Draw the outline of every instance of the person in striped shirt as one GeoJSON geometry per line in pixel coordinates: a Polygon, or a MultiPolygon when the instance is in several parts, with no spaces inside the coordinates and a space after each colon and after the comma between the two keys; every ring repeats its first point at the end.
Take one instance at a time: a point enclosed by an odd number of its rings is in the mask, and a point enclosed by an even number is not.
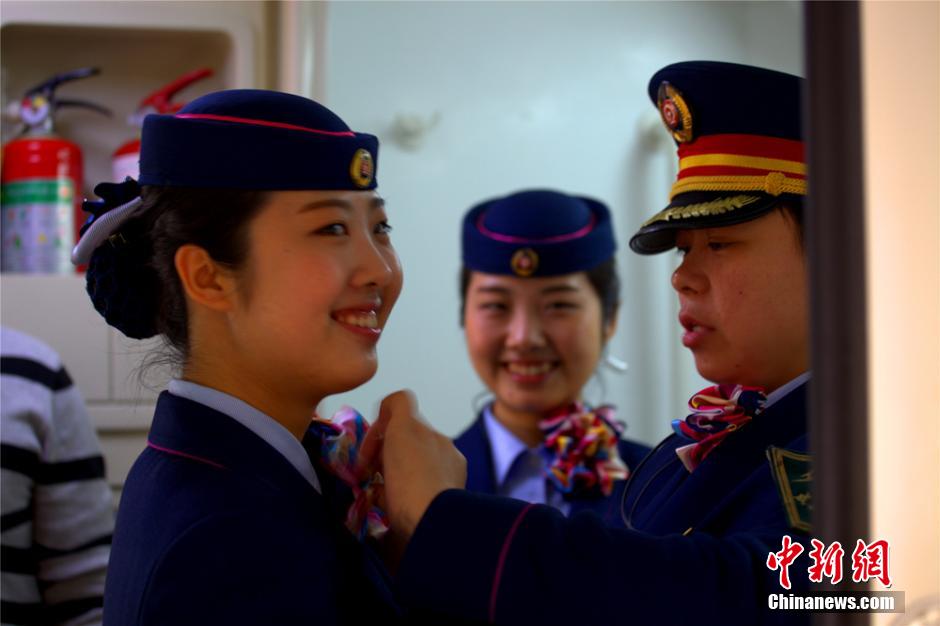
{"type": "Polygon", "coordinates": [[[0,389],[0,461],[2,468],[2,573],[0,619],[4,625],[49,624],[87,625],[101,623],[103,593],[114,522],[112,494],[105,478],[104,463],[94,429],[81,396],[54,349],[24,333],[3,326],[0,339],[2,382],[0,389]]]}

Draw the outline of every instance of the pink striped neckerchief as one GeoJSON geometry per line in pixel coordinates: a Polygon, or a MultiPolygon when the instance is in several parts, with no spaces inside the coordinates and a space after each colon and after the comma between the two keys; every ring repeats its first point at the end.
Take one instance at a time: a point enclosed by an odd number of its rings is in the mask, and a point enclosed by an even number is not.
{"type": "Polygon", "coordinates": [[[676,448],[676,454],[690,473],[729,435],[747,423],[762,411],[768,399],[761,388],[727,384],[713,386],[702,390],[692,396],[688,404],[691,413],[683,420],[677,419],[672,422],[673,429],[676,434],[692,442],[676,448]]]}

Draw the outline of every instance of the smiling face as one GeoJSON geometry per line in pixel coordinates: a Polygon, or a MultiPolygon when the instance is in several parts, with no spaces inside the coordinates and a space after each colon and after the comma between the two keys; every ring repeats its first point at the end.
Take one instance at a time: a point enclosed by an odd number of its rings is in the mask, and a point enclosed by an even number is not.
{"type": "Polygon", "coordinates": [[[769,393],[808,369],[809,360],[808,301],[804,258],[795,223],[781,211],[772,211],[759,218],[733,226],[678,231],[677,246],[683,257],[671,280],[679,296],[683,344],[692,351],[700,375],[714,382],[763,386],[769,393]]]}
{"type": "Polygon", "coordinates": [[[383,201],[372,191],[273,191],[268,202],[250,224],[248,232],[249,250],[247,262],[238,273],[236,303],[226,317],[236,354],[243,356],[240,366],[254,388],[266,390],[266,394],[315,404],[324,396],[354,388],[373,376],[377,367],[376,344],[402,286],[402,271],[389,237],[383,201]]]}
{"type": "Polygon", "coordinates": [[[467,346],[475,370],[495,396],[494,411],[497,417],[536,420],[552,410],[575,401],[596,367],[604,343],[613,332],[614,322],[603,325],[600,300],[584,272],[554,277],[524,278],[472,272],[467,289],[464,318],[467,346]]]}

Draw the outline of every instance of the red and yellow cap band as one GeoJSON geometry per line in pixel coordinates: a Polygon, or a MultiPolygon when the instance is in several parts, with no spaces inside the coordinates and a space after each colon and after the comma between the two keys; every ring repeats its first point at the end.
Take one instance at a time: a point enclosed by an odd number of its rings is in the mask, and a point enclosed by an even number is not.
{"type": "Polygon", "coordinates": [[[785,193],[801,195],[806,195],[806,167],[803,141],[756,135],[734,134],[700,136],[695,141],[680,144],[678,151],[679,161],[679,172],[670,194],[670,200],[681,193],[708,191],[759,191],[775,196],[785,193]]]}

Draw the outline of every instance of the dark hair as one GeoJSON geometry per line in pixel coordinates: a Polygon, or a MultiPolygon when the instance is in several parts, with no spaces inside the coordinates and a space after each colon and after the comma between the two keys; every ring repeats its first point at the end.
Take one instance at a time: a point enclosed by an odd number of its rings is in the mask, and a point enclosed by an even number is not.
{"type": "Polygon", "coordinates": [[[189,336],[185,295],[175,268],[174,258],[179,246],[193,244],[204,248],[213,260],[232,269],[239,269],[244,263],[249,253],[248,224],[257,213],[267,197],[266,192],[225,189],[203,189],[160,187],[144,187],[142,194],[145,208],[154,214],[150,236],[154,250],[150,265],[158,275],[161,298],[154,325],[184,361],[189,355],[189,336]]]}
{"type": "MultiPolygon", "coordinates": [[[[612,257],[593,268],[585,271],[588,280],[600,300],[601,306],[601,319],[602,325],[606,325],[616,314],[620,301],[620,281],[615,258],[612,257]]],[[[459,278],[460,312],[460,325],[463,326],[466,303],[466,296],[473,270],[461,265],[459,278]]]]}
{"type": "Polygon", "coordinates": [[[801,198],[790,200],[786,200],[782,201],[777,205],[776,210],[781,212],[785,217],[790,219],[795,228],[798,242],[801,248],[803,247],[805,234],[803,224],[803,202],[801,198]]]}
{"type": "Polygon", "coordinates": [[[266,191],[145,186],[140,190],[143,203],[142,212],[122,225],[119,234],[125,251],[115,258],[106,244],[96,251],[91,263],[104,267],[96,268],[95,276],[110,275],[108,288],[99,288],[99,295],[112,309],[112,316],[105,319],[129,336],[142,338],[162,334],[170,354],[159,355],[154,361],[180,365],[189,358],[190,340],[185,294],[175,268],[175,253],[184,244],[195,244],[205,249],[214,261],[234,269],[241,267],[248,256],[248,225],[266,199],[266,191]]]}

